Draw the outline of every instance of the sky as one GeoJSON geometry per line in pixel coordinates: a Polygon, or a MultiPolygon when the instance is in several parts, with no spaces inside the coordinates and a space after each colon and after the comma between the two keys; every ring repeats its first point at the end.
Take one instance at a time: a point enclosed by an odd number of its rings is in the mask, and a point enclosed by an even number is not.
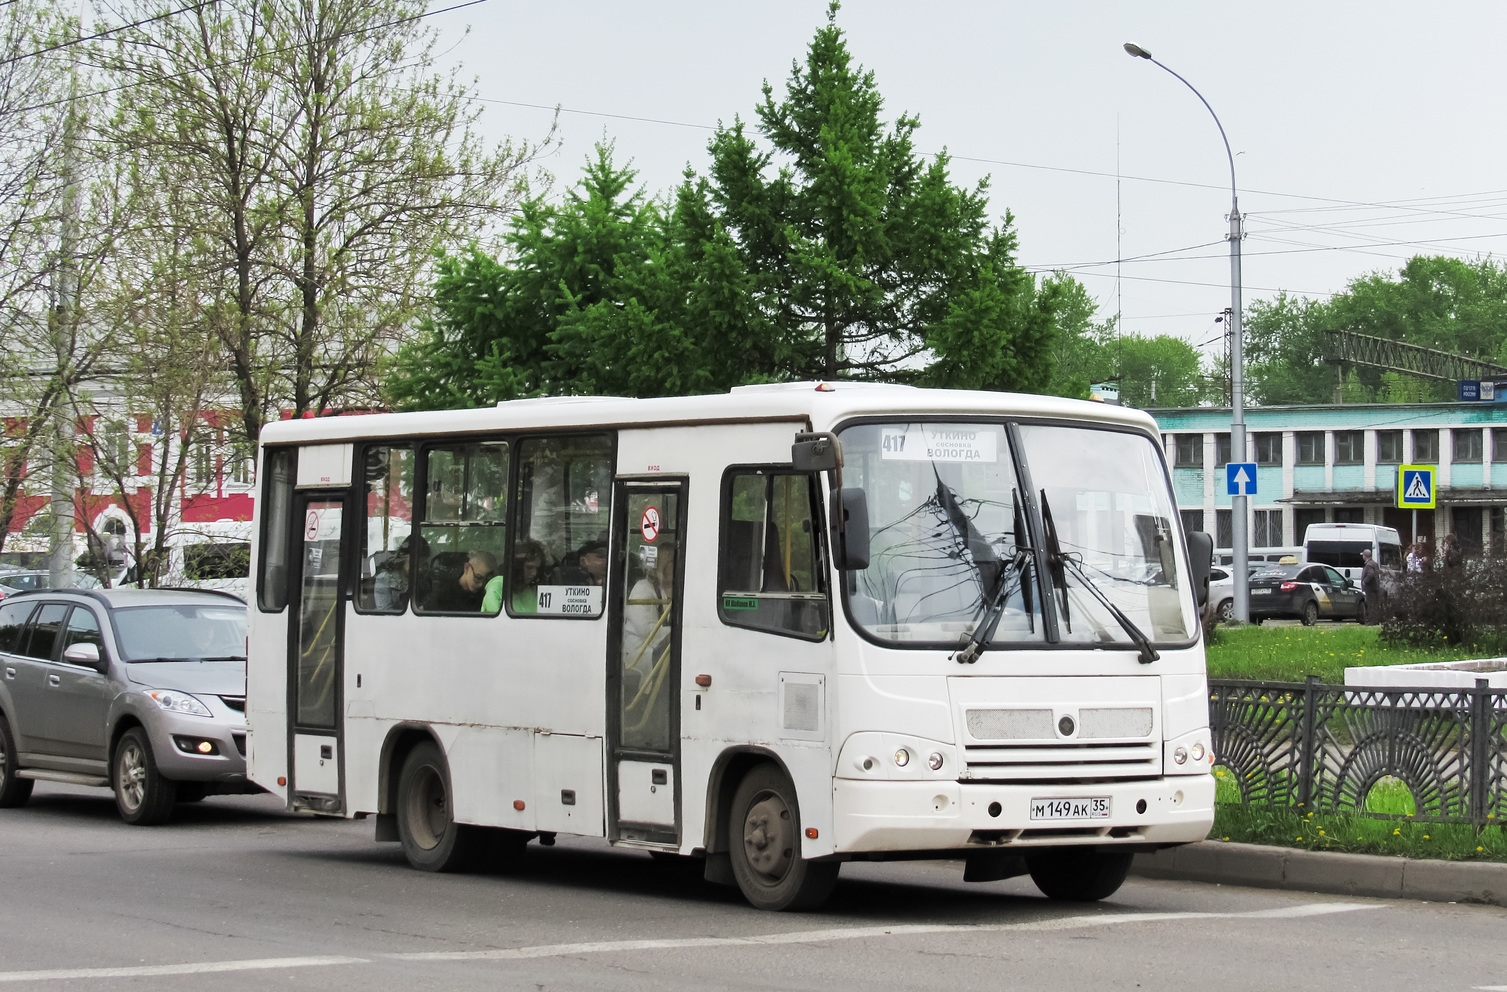
{"type": "MultiPolygon", "coordinates": [[[[1126,334],[1175,334],[1211,354],[1223,347],[1218,315],[1231,305],[1229,248],[1230,162],[1214,120],[1192,91],[1157,65],[1125,54],[1123,43],[1134,42],[1196,87],[1220,118],[1231,146],[1246,236],[1242,244],[1244,305],[1287,293],[1323,299],[1370,272],[1394,272],[1413,254],[1507,257],[1507,130],[1501,126],[1500,38],[1507,36],[1507,3],[1469,1],[1443,5],[1388,2],[1070,2],[848,0],[837,16],[855,60],[875,74],[887,122],[903,111],[919,117],[918,150],[951,153],[954,183],[968,186],[989,175],[992,214],[1014,216],[1021,264],[1039,272],[1068,269],[1098,302],[1100,319],[1120,313],[1126,334]]],[[[687,165],[704,174],[712,129],[738,115],[751,122],[765,79],[779,92],[826,14],[825,0],[743,2],[483,2],[425,19],[438,30],[442,64],[460,66],[486,105],[480,128],[486,137],[538,140],[559,106],[559,146],[540,163],[555,176],[554,196],[574,183],[597,140],[615,141],[617,161],[631,161],[650,196],[670,191],[687,165]]]]}

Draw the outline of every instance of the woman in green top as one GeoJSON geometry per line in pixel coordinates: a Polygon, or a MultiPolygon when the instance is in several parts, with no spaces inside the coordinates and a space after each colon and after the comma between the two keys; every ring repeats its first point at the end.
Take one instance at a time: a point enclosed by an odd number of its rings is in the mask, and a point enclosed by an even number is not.
{"type": "MultiPolygon", "coordinates": [[[[513,614],[532,614],[537,612],[538,577],[543,568],[545,557],[544,547],[537,540],[525,539],[515,544],[513,560],[511,610],[513,614]]],[[[501,600],[501,592],[499,588],[498,606],[501,600]]],[[[489,586],[488,597],[490,602],[491,591],[489,586]]]]}

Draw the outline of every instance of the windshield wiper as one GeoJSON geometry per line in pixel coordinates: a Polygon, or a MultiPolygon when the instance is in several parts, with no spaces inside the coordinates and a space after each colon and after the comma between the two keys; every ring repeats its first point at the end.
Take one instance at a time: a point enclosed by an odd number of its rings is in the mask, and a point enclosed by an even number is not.
{"type": "Polygon", "coordinates": [[[1060,587],[1063,618],[1068,621],[1068,594],[1065,572],[1069,567],[1084,586],[1109,612],[1138,648],[1140,664],[1148,664],[1160,658],[1147,636],[1098,586],[1076,558],[1062,552],[1045,490],[1041,494],[1041,507],[1050,577],[1055,587],[1060,587]]]}
{"type": "Polygon", "coordinates": [[[1015,505],[1015,531],[1016,553],[1009,561],[999,561],[992,546],[979,532],[937,474],[937,498],[945,516],[962,541],[967,554],[979,577],[984,609],[979,621],[958,651],[951,656],[960,663],[969,664],[976,662],[981,653],[983,644],[992,638],[1013,588],[1009,581],[1012,576],[1019,576],[1029,622],[1034,634],[1034,620],[1031,613],[1031,597],[1024,567],[1029,555],[1024,540],[1024,522],[1020,512],[1019,502],[1012,490],[1012,500],[1015,505]],[[985,565],[993,565],[995,569],[992,579],[985,579],[985,565]]]}

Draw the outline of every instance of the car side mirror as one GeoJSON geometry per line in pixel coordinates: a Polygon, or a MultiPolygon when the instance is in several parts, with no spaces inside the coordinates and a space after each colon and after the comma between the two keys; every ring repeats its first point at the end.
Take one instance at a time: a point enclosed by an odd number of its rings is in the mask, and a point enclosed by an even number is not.
{"type": "Polygon", "coordinates": [[[1190,531],[1185,534],[1189,558],[1190,577],[1199,607],[1206,605],[1209,597],[1209,583],[1213,557],[1214,541],[1212,536],[1203,531],[1190,531]]]}
{"type": "Polygon", "coordinates": [[[841,465],[841,451],[839,442],[833,433],[799,433],[792,445],[792,463],[797,472],[829,472],[838,470],[841,465]]]}
{"type": "Polygon", "coordinates": [[[92,643],[75,643],[66,648],[63,654],[63,659],[68,662],[98,669],[103,669],[101,654],[98,647],[92,643]]]}

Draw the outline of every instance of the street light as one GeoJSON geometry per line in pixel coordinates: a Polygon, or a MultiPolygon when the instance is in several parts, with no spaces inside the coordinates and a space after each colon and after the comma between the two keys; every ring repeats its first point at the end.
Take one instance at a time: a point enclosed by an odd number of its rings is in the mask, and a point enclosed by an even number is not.
{"type": "MultiPolygon", "coordinates": [[[[1152,57],[1149,52],[1131,43],[1125,43],[1124,50],[1133,57],[1148,60],[1176,78],[1191,90],[1213,117],[1224,144],[1229,162],[1231,179],[1231,206],[1227,239],[1230,243],[1231,303],[1229,326],[1231,341],[1232,460],[1244,461],[1247,455],[1244,415],[1243,350],[1241,288],[1241,242],[1243,235],[1243,220],[1239,211],[1233,154],[1221,123],[1206,99],[1185,78],[1152,57]]],[[[1243,492],[1232,496],[1233,609],[1236,620],[1249,621],[1249,601],[1247,496],[1243,492]]]]}

